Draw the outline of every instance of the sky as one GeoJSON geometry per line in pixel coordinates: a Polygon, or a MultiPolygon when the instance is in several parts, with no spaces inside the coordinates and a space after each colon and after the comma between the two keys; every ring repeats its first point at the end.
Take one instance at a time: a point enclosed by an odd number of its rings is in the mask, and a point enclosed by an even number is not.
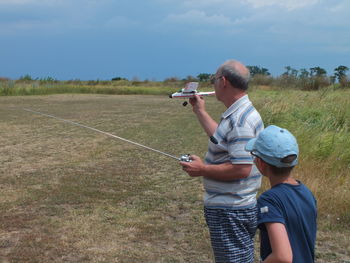
{"type": "Polygon", "coordinates": [[[272,75],[277,76],[282,74],[287,66],[298,69],[318,66],[325,69],[328,75],[332,75],[336,67],[344,65],[350,68],[350,0],[344,0],[105,0],[0,0],[0,77],[16,79],[28,74],[33,78],[44,78],[49,77],[60,80],[109,80],[115,77],[144,80],[163,80],[171,77],[184,78],[190,75],[195,76],[201,73],[214,73],[219,65],[229,59],[236,59],[247,65],[267,68],[272,75]]]}

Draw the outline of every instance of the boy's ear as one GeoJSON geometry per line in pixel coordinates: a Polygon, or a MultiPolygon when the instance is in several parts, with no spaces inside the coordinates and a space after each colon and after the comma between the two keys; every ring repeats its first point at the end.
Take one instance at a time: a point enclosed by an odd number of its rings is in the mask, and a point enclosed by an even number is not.
{"type": "Polygon", "coordinates": [[[262,159],[258,158],[261,166],[264,170],[266,168],[266,164],[262,159]]]}
{"type": "Polygon", "coordinates": [[[256,164],[260,170],[264,171],[266,168],[266,164],[261,158],[257,157],[256,160],[256,164]]]}

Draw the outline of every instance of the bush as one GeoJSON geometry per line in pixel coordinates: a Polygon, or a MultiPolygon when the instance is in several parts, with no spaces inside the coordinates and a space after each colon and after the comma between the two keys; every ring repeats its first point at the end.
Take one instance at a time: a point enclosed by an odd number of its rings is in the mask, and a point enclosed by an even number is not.
{"type": "Polygon", "coordinates": [[[300,89],[301,87],[299,86],[298,79],[297,77],[288,75],[281,75],[281,76],[276,78],[273,83],[275,84],[273,85],[283,88],[283,89],[286,88],[300,89]]]}
{"type": "Polygon", "coordinates": [[[306,85],[301,88],[304,90],[318,90],[321,88],[326,87],[330,85],[330,81],[328,77],[324,76],[316,76],[309,78],[309,80],[306,84],[306,85]]]}
{"type": "Polygon", "coordinates": [[[5,77],[0,77],[0,82],[6,82],[10,81],[10,79],[5,77]]]}
{"type": "Polygon", "coordinates": [[[257,74],[256,76],[255,74],[251,80],[251,84],[254,85],[263,85],[268,86],[272,84],[274,80],[272,76],[266,75],[257,74]]]}
{"type": "Polygon", "coordinates": [[[350,79],[346,76],[344,76],[340,78],[339,82],[341,87],[344,88],[350,88],[350,79]]]}

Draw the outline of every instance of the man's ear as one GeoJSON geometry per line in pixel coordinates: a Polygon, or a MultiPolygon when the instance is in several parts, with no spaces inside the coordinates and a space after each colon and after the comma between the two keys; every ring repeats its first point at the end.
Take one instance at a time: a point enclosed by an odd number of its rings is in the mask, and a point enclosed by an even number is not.
{"type": "Polygon", "coordinates": [[[223,87],[226,87],[227,83],[227,80],[225,76],[222,76],[223,82],[223,87]]]}

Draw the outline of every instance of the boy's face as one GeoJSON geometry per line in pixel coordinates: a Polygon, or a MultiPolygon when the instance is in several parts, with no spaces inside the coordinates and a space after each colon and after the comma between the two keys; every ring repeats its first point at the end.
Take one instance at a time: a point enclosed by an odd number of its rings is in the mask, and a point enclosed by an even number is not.
{"type": "Polygon", "coordinates": [[[255,156],[253,157],[253,161],[260,173],[265,176],[264,173],[263,168],[264,166],[262,161],[259,157],[255,156]]]}

